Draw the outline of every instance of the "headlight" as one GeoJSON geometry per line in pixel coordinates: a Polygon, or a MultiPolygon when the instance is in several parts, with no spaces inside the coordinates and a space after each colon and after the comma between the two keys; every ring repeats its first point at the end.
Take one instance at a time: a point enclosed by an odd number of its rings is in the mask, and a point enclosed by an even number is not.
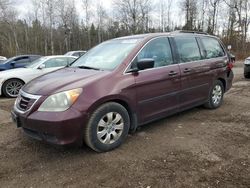
{"type": "Polygon", "coordinates": [[[76,89],[75,89],[58,93],[50,96],[42,103],[38,110],[38,111],[45,112],[60,112],[65,111],[71,107],[71,106],[77,99],[82,92],[82,89],[80,88],[76,89]]]}
{"type": "Polygon", "coordinates": [[[250,60],[246,59],[248,60],[245,60],[244,64],[246,65],[250,65],[250,60]]]}

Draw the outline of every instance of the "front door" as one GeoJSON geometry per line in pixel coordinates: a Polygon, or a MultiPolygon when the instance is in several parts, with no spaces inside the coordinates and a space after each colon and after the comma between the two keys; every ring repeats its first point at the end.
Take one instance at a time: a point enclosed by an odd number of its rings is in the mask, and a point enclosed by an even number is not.
{"type": "Polygon", "coordinates": [[[174,63],[171,51],[169,40],[167,37],[161,37],[152,40],[146,45],[138,55],[133,63],[137,64],[136,63],[138,60],[146,58],[153,58],[155,61],[154,68],[144,70],[140,71],[137,75],[135,75],[137,99],[137,110],[139,119],[139,123],[145,123],[149,121],[163,117],[171,113],[175,113],[178,109],[179,104],[178,101],[178,92],[181,86],[180,81],[180,74],[179,65],[174,63]]]}

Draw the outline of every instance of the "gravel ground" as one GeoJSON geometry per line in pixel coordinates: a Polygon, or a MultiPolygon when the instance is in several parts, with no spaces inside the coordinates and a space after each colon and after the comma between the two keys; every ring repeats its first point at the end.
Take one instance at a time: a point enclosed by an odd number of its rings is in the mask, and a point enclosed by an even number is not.
{"type": "Polygon", "coordinates": [[[156,187],[222,187],[233,188],[250,187],[250,81],[243,78],[242,62],[238,62],[234,68],[235,80],[232,88],[225,96],[223,106],[216,110],[209,110],[199,107],[187,111],[142,127],[134,135],[129,135],[126,141],[120,148],[107,153],[97,154],[86,147],[78,148],[59,147],[43,143],[26,137],[20,129],[15,128],[9,117],[9,112],[15,100],[0,98],[0,187],[123,187],[151,188],[156,187]]]}

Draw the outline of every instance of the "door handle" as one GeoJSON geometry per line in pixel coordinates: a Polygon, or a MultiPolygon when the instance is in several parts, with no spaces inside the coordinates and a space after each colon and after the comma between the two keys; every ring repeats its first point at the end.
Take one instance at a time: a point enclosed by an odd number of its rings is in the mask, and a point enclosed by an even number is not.
{"type": "Polygon", "coordinates": [[[178,74],[178,73],[174,71],[170,71],[169,74],[169,76],[174,76],[178,74]]]}
{"type": "Polygon", "coordinates": [[[191,69],[187,68],[185,68],[183,72],[183,73],[187,73],[191,72],[191,69]]]}

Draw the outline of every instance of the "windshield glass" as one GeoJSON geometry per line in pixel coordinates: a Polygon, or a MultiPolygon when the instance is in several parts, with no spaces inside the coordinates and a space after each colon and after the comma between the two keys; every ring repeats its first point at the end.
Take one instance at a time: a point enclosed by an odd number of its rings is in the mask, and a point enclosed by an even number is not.
{"type": "Polygon", "coordinates": [[[83,56],[82,56],[72,64],[72,67],[85,67],[102,70],[114,70],[117,66],[121,64],[122,62],[128,55],[132,50],[138,43],[140,39],[119,39],[117,40],[113,40],[106,42],[100,44],[92,49],[83,56]]]}
{"type": "Polygon", "coordinates": [[[66,53],[63,55],[67,56],[71,56],[73,52],[72,53],[71,51],[66,53]]]}
{"type": "Polygon", "coordinates": [[[42,63],[40,62],[44,62],[47,58],[45,57],[41,57],[43,58],[40,58],[34,61],[30,64],[24,67],[27,68],[37,68],[37,66],[38,66],[42,63]]]}
{"type": "Polygon", "coordinates": [[[6,60],[3,62],[1,63],[6,64],[15,59],[17,57],[13,57],[11,58],[10,58],[6,60]]]}

